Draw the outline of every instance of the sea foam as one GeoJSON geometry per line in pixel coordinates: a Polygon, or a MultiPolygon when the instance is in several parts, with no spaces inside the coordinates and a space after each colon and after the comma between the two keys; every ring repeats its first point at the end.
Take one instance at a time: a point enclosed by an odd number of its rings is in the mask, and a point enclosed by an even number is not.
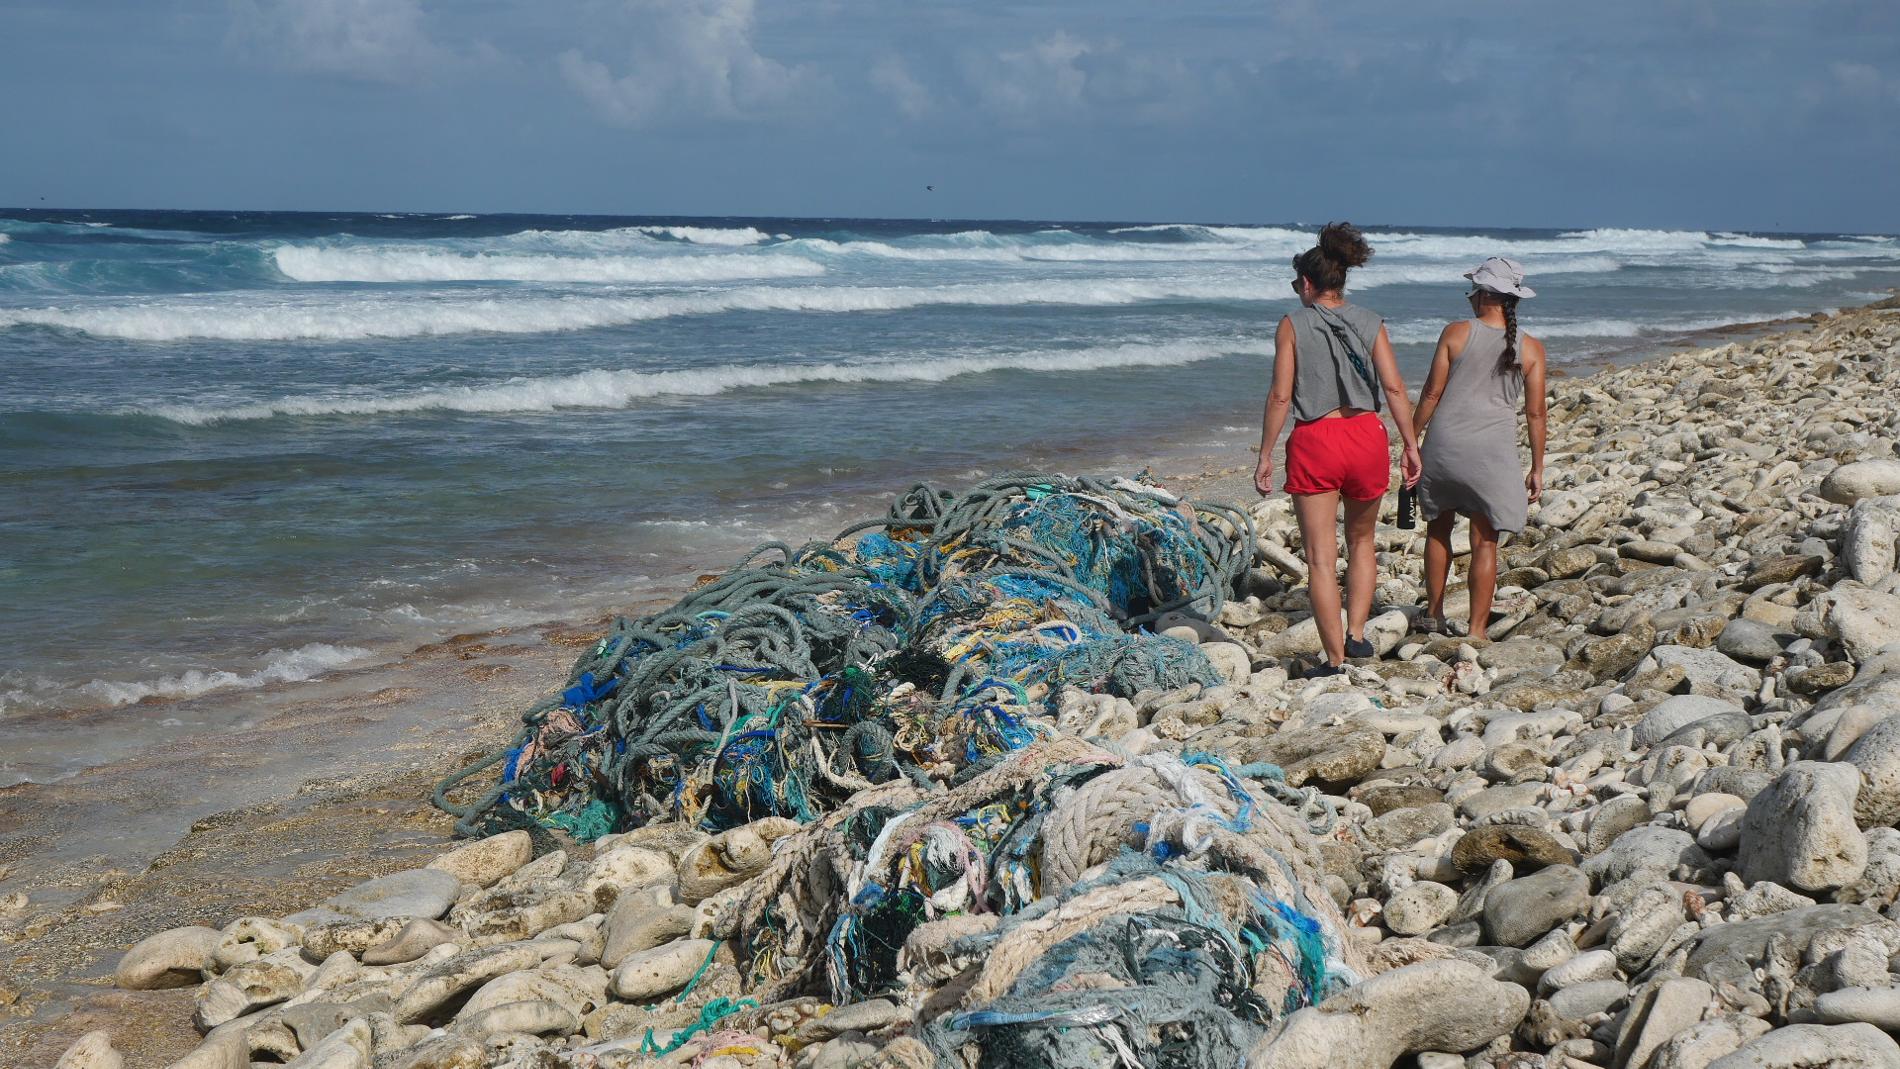
{"type": "Polygon", "coordinates": [[[272,255],[278,270],[289,279],[305,282],[385,282],[504,281],[637,283],[721,281],[738,279],[808,277],[824,274],[824,266],[803,257],[784,255],[691,255],[659,257],[514,255],[491,253],[457,253],[417,246],[352,248],[288,245],[277,248],[272,255]]]}
{"type": "Polygon", "coordinates": [[[148,698],[181,699],[229,689],[253,689],[273,684],[304,681],[370,656],[367,649],[323,643],[311,643],[292,650],[273,650],[265,655],[262,667],[250,672],[193,669],[176,675],[143,681],[94,680],[77,687],[78,691],[103,704],[113,706],[129,704],[148,698]]]}
{"type": "Polygon", "coordinates": [[[1108,306],[1157,301],[1256,301],[1268,299],[1261,284],[1249,279],[1102,279],[1097,280],[979,283],[925,287],[745,287],[696,293],[627,297],[585,296],[468,298],[457,294],[351,295],[322,299],[283,300],[244,295],[164,298],[134,302],[0,310],[0,327],[39,326],[68,329],[96,336],[148,341],[200,339],[246,341],[394,338],[480,333],[528,334],[619,327],[662,318],[740,311],[776,311],[836,313],[891,311],[939,305],[994,306],[1036,305],[1108,306]]]}
{"type": "Polygon", "coordinates": [[[1266,355],[1271,346],[1254,340],[1204,338],[1073,349],[1056,349],[1011,353],[963,354],[924,359],[712,367],[666,371],[596,370],[561,376],[518,378],[483,386],[453,387],[375,397],[299,396],[252,404],[220,407],[191,405],[148,407],[143,413],[191,425],[292,416],[365,415],[437,410],[474,413],[536,412],[567,408],[615,409],[646,398],[669,396],[710,396],[737,390],[820,383],[937,382],[963,376],[1001,371],[1048,372],[1086,372],[1118,368],[1176,366],[1233,355],[1266,355]]]}

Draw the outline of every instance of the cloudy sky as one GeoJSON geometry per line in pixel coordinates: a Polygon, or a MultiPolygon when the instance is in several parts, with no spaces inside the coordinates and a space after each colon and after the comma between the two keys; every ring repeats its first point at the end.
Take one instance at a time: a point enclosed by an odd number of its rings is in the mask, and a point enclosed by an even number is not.
{"type": "Polygon", "coordinates": [[[1481,5],[1391,0],[0,0],[0,205],[561,212],[1307,222],[1332,217],[1413,225],[1635,226],[1900,232],[1900,4],[1890,0],[1602,0],[1481,5]]]}

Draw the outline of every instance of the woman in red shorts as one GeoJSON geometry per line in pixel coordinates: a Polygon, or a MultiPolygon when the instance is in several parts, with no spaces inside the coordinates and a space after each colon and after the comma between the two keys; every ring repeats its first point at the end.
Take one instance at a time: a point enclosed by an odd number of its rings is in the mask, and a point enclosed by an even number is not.
{"type": "Polygon", "coordinates": [[[1267,403],[1255,486],[1263,496],[1272,492],[1273,448],[1290,412],[1296,422],[1286,447],[1286,492],[1293,496],[1309,569],[1309,596],[1326,659],[1304,674],[1309,677],[1338,674],[1347,657],[1371,657],[1375,650],[1364,636],[1373,600],[1376,566],[1374,537],[1379,506],[1390,482],[1389,439],[1379,412],[1382,394],[1404,443],[1401,470],[1407,487],[1416,483],[1422,470],[1410,403],[1382,317],[1346,301],[1343,295],[1348,271],[1365,263],[1373,252],[1362,234],[1348,223],[1324,227],[1317,245],[1293,258],[1296,276],[1292,283],[1303,307],[1278,323],[1273,381],[1267,403]],[[1342,634],[1340,596],[1336,572],[1336,525],[1343,496],[1347,550],[1347,620],[1342,634]]]}

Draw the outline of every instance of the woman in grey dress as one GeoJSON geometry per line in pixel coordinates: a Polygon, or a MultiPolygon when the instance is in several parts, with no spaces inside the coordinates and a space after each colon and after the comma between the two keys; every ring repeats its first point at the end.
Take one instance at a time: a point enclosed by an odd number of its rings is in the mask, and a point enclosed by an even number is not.
{"type": "Polygon", "coordinates": [[[1422,436],[1423,473],[1418,490],[1419,511],[1428,520],[1425,565],[1428,603],[1425,630],[1463,630],[1444,621],[1443,604],[1452,555],[1451,538],[1457,515],[1467,516],[1471,526],[1469,637],[1485,639],[1497,580],[1498,532],[1521,532],[1529,504],[1541,496],[1546,432],[1546,352],[1541,342],[1517,329],[1516,311],[1519,300],[1533,296],[1518,262],[1495,256],[1465,275],[1473,284],[1467,296],[1475,318],[1448,325],[1441,334],[1417,409],[1416,424],[1422,436]],[[1526,473],[1518,453],[1518,413],[1521,407],[1528,426],[1532,466],[1526,473]]]}

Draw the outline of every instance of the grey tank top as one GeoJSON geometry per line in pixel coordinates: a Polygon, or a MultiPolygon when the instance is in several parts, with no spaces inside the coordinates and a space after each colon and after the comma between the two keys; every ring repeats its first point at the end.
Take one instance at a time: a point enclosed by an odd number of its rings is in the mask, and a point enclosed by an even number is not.
{"type": "Polygon", "coordinates": [[[1446,387],[1432,420],[1432,433],[1469,434],[1494,431],[1506,434],[1514,444],[1517,413],[1523,399],[1524,385],[1522,372],[1498,373],[1497,363],[1504,347],[1505,331],[1474,319],[1465,345],[1457,358],[1451,361],[1446,387]]]}
{"type": "Polygon", "coordinates": [[[1292,412],[1297,421],[1308,422],[1343,406],[1373,411],[1379,410],[1382,391],[1378,371],[1373,362],[1373,350],[1384,321],[1377,313],[1349,303],[1333,308],[1320,306],[1302,307],[1289,315],[1295,331],[1296,362],[1292,412]],[[1366,376],[1361,376],[1333,330],[1335,326],[1343,329],[1365,366],[1366,376]]]}

